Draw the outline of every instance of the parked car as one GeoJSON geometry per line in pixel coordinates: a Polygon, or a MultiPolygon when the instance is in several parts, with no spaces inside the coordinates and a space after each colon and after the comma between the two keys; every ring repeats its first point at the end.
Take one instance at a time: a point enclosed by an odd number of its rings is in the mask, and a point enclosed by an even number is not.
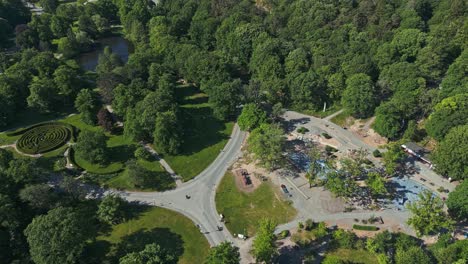
{"type": "Polygon", "coordinates": [[[287,188],[284,184],[281,184],[281,188],[283,192],[287,195],[292,196],[287,188]]]}

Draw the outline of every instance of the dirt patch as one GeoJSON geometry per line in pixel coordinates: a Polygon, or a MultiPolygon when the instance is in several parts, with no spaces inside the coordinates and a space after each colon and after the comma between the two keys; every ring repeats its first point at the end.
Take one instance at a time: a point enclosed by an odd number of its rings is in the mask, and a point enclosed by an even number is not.
{"type": "Polygon", "coordinates": [[[349,131],[353,132],[356,135],[363,141],[369,145],[376,147],[379,147],[388,143],[388,139],[380,135],[371,128],[371,126],[375,120],[375,117],[363,120],[358,119],[356,120],[348,127],[349,131]]]}
{"type": "Polygon", "coordinates": [[[334,213],[343,212],[345,208],[345,202],[342,198],[338,198],[334,197],[332,193],[328,191],[321,191],[319,199],[320,199],[321,207],[326,211],[330,213],[334,213]]]}
{"type": "Polygon", "coordinates": [[[235,182],[238,189],[239,190],[246,193],[250,193],[254,191],[260,186],[261,182],[252,172],[252,171],[245,168],[241,165],[232,170],[232,172],[235,178],[235,182]],[[243,179],[243,173],[246,173],[246,177],[247,177],[250,183],[251,184],[246,184],[243,179]]]}

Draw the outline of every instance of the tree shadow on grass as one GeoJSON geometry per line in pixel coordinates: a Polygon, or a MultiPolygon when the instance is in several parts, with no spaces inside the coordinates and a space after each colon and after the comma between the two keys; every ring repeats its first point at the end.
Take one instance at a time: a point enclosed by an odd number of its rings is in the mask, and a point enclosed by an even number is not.
{"type": "Polygon", "coordinates": [[[187,97],[190,97],[201,92],[197,87],[191,85],[189,86],[183,87],[179,87],[176,89],[176,93],[177,101],[181,104],[187,104],[187,97]]]}
{"type": "Polygon", "coordinates": [[[190,155],[198,152],[210,146],[217,144],[222,140],[228,138],[223,132],[226,128],[224,123],[213,116],[213,110],[209,107],[202,107],[198,108],[191,108],[183,109],[183,115],[184,141],[180,155],[190,155]]]}
{"type": "Polygon", "coordinates": [[[155,243],[160,245],[164,249],[171,254],[175,256],[175,261],[172,263],[176,263],[180,257],[184,252],[184,243],[180,235],[172,232],[167,228],[155,228],[150,230],[144,230],[142,229],[131,234],[126,236],[122,237],[121,242],[116,246],[115,255],[116,259],[119,259],[129,253],[133,252],[137,252],[143,250],[147,244],[155,243]]]}
{"type": "Polygon", "coordinates": [[[132,145],[120,145],[122,146],[117,146],[109,148],[109,156],[111,161],[116,162],[120,162],[124,163],[128,161],[129,160],[134,158],[134,153],[136,149],[136,146],[132,145]]]}

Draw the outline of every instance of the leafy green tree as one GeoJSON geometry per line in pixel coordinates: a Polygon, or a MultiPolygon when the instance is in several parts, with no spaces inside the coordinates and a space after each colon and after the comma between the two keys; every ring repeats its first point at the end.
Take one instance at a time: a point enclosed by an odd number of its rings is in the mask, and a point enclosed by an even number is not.
{"type": "Polygon", "coordinates": [[[96,124],[97,114],[99,108],[98,106],[98,102],[96,96],[92,90],[88,89],[82,89],[78,94],[75,100],[75,107],[81,115],[81,120],[87,124],[92,125],[96,124]]]}
{"type": "Polygon", "coordinates": [[[367,176],[366,183],[370,190],[371,190],[372,196],[377,197],[383,195],[384,195],[388,192],[386,187],[385,186],[385,180],[379,172],[369,172],[367,176]]]}
{"type": "Polygon", "coordinates": [[[116,113],[121,116],[125,116],[128,108],[132,108],[148,94],[148,90],[147,89],[146,84],[143,80],[138,78],[133,80],[129,85],[120,84],[113,90],[114,98],[112,105],[115,112],[116,113]]]}
{"type": "Polygon", "coordinates": [[[326,89],[325,84],[318,74],[311,70],[310,71],[298,74],[296,73],[290,74],[285,78],[287,78],[293,104],[295,108],[302,109],[317,109],[320,105],[324,96],[324,92],[326,89]]]}
{"type": "Polygon", "coordinates": [[[55,70],[54,74],[54,80],[55,84],[58,89],[60,95],[64,96],[67,99],[71,98],[75,98],[75,97],[78,92],[80,88],[81,82],[79,78],[79,70],[65,65],[61,65],[55,70]]]}
{"type": "Polygon", "coordinates": [[[5,149],[1,148],[0,151],[0,170],[5,170],[9,167],[9,163],[12,159],[13,161],[13,156],[12,152],[9,151],[5,149]]]}
{"type": "Polygon", "coordinates": [[[400,56],[401,60],[412,62],[415,60],[418,53],[421,49],[425,42],[426,38],[426,34],[417,29],[405,29],[396,33],[391,43],[396,49],[396,50],[400,56]]]}
{"type": "Polygon", "coordinates": [[[440,85],[441,89],[441,95],[443,98],[456,95],[457,94],[468,93],[468,49],[464,49],[460,56],[456,59],[454,63],[451,64],[447,71],[445,76],[440,85]]]}
{"type": "Polygon", "coordinates": [[[34,262],[39,264],[60,263],[73,263],[78,261],[88,240],[93,238],[94,233],[94,229],[89,219],[71,208],[59,207],[50,211],[45,215],[36,216],[24,231],[30,248],[31,257],[34,262]]]}
{"type": "Polygon", "coordinates": [[[182,141],[182,130],[180,126],[176,112],[172,111],[164,112],[158,114],[156,118],[156,124],[155,129],[153,134],[154,138],[154,143],[156,147],[165,153],[172,154],[176,154],[179,152],[182,141]]]}
{"type": "Polygon", "coordinates": [[[57,51],[62,54],[64,58],[71,58],[77,55],[79,50],[78,44],[74,36],[67,36],[59,39],[57,45],[57,51]]]}
{"type": "Polygon", "coordinates": [[[436,165],[436,171],[454,179],[466,179],[468,175],[468,156],[466,155],[468,150],[468,125],[463,125],[451,129],[445,137],[438,145],[432,156],[434,164],[436,165]]]}
{"type": "Polygon", "coordinates": [[[205,264],[217,264],[221,263],[226,264],[236,264],[240,263],[240,257],[239,248],[233,245],[232,243],[226,241],[216,246],[211,248],[208,256],[205,262],[205,264]]]}
{"type": "Polygon", "coordinates": [[[143,263],[148,264],[173,264],[177,263],[177,258],[169,252],[161,247],[155,243],[146,245],[144,250],[137,252],[130,253],[126,255],[119,260],[119,264],[139,264],[143,263]]]}
{"type": "Polygon", "coordinates": [[[418,236],[427,235],[434,233],[438,233],[444,229],[451,229],[453,223],[448,217],[444,210],[443,205],[443,201],[438,197],[433,195],[431,191],[426,190],[418,194],[419,200],[408,204],[407,207],[413,215],[408,219],[408,224],[412,226],[415,230],[418,236]]]}
{"type": "Polygon", "coordinates": [[[140,165],[134,160],[131,160],[126,163],[127,172],[130,180],[130,183],[135,187],[140,188],[144,188],[153,186],[155,181],[155,177],[151,172],[140,165]]]}
{"type": "Polygon", "coordinates": [[[19,195],[21,200],[29,204],[32,208],[40,210],[47,210],[52,208],[57,201],[57,195],[53,191],[53,190],[49,185],[45,184],[36,184],[34,185],[30,185],[20,190],[19,195]]]}
{"type": "Polygon", "coordinates": [[[276,168],[280,165],[283,160],[283,156],[282,155],[284,147],[285,141],[284,134],[283,130],[279,127],[275,125],[263,123],[257,128],[252,131],[249,137],[248,142],[248,149],[261,164],[263,166],[268,169],[272,169],[276,168]]]}
{"type": "Polygon", "coordinates": [[[123,216],[125,201],[121,197],[117,195],[112,194],[104,197],[104,199],[100,202],[98,207],[97,216],[99,220],[105,223],[112,224],[116,224],[123,220],[124,214],[123,216]]]}
{"type": "Polygon", "coordinates": [[[385,171],[387,174],[392,175],[396,173],[401,168],[403,160],[405,159],[406,155],[401,148],[398,143],[393,143],[395,144],[389,144],[385,153],[383,153],[383,160],[385,171]]]}
{"type": "Polygon", "coordinates": [[[468,240],[458,240],[454,241],[450,234],[444,234],[438,237],[438,241],[434,244],[430,246],[430,250],[439,264],[440,263],[446,264],[453,263],[465,263],[467,258],[468,252],[468,240]]]}
{"type": "Polygon", "coordinates": [[[270,263],[277,254],[277,249],[275,244],[276,238],[274,232],[277,224],[273,221],[268,219],[263,219],[259,221],[259,226],[257,234],[253,242],[252,247],[252,255],[256,258],[257,262],[263,262],[270,263]]]}
{"type": "Polygon", "coordinates": [[[40,0],[40,3],[45,12],[52,13],[54,13],[59,4],[59,1],[57,0],[40,0]]]}
{"type": "Polygon", "coordinates": [[[74,146],[75,151],[78,156],[87,161],[92,163],[105,164],[108,160],[108,151],[106,142],[108,140],[102,131],[96,131],[82,130],[79,135],[77,142],[74,146]]]}
{"type": "Polygon", "coordinates": [[[35,108],[42,112],[50,112],[54,109],[55,103],[57,99],[57,90],[53,81],[47,78],[39,78],[35,77],[29,86],[30,94],[27,98],[27,102],[29,107],[35,108]]]}
{"type": "Polygon", "coordinates": [[[430,258],[424,251],[424,250],[419,247],[412,247],[406,250],[397,250],[395,257],[395,263],[398,264],[427,264],[432,263],[430,258]]]}
{"type": "Polygon", "coordinates": [[[446,98],[439,103],[434,107],[434,111],[429,117],[425,125],[428,134],[438,140],[442,140],[447,133],[448,133],[450,129],[456,126],[463,125],[468,123],[468,93],[465,93],[446,98]]]}
{"type": "Polygon", "coordinates": [[[347,175],[345,171],[332,171],[327,174],[326,178],[325,187],[337,197],[351,197],[355,195],[358,189],[357,182],[347,175]]]}
{"type": "Polygon", "coordinates": [[[449,193],[448,198],[446,203],[450,214],[460,220],[464,220],[468,218],[468,199],[466,199],[466,196],[468,192],[468,181],[464,180],[461,184],[456,187],[455,190],[449,193]]]}
{"type": "Polygon", "coordinates": [[[250,131],[258,127],[263,123],[267,122],[267,116],[265,111],[261,109],[258,105],[253,103],[245,104],[240,115],[238,118],[238,124],[241,129],[242,130],[246,131],[250,131]]]}
{"type": "Polygon", "coordinates": [[[357,237],[353,232],[344,230],[343,229],[339,229],[335,231],[334,230],[333,235],[334,243],[337,243],[340,248],[352,249],[355,248],[356,240],[357,242],[357,237]]]}
{"type": "Polygon", "coordinates": [[[321,156],[321,153],[319,149],[315,145],[311,145],[307,153],[307,154],[309,161],[310,166],[308,171],[307,172],[306,176],[308,180],[309,184],[309,188],[317,182],[317,175],[319,171],[320,167],[318,162],[321,156]]]}
{"type": "Polygon", "coordinates": [[[151,153],[146,149],[142,146],[140,146],[135,150],[134,155],[136,159],[140,159],[149,161],[153,157],[151,153]]]}
{"type": "Polygon", "coordinates": [[[371,115],[374,109],[376,100],[375,99],[375,90],[374,86],[370,77],[364,74],[356,74],[349,77],[346,81],[346,88],[343,93],[342,100],[343,105],[354,115],[361,118],[371,115]]]}
{"type": "Polygon", "coordinates": [[[213,87],[209,92],[209,101],[213,108],[213,113],[215,117],[222,120],[226,120],[235,115],[237,106],[239,102],[239,94],[242,85],[240,79],[237,79],[231,82],[226,82],[218,86],[213,87]]]}

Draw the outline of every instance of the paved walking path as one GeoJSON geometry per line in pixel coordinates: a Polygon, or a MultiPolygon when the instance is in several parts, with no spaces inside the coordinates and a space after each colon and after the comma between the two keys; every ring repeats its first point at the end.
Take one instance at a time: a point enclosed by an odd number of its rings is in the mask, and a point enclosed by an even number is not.
{"type": "Polygon", "coordinates": [[[160,157],[160,156],[156,151],[154,148],[152,148],[150,144],[142,142],[140,142],[141,145],[156,158],[168,173],[169,173],[176,183],[177,187],[181,186],[183,182],[182,183],[182,178],[174,172],[174,171],[166,161],[160,157]]]}
{"type": "Polygon", "coordinates": [[[329,121],[336,116],[340,114],[345,110],[343,109],[340,110],[328,116],[323,118],[325,120],[329,121]]]}

